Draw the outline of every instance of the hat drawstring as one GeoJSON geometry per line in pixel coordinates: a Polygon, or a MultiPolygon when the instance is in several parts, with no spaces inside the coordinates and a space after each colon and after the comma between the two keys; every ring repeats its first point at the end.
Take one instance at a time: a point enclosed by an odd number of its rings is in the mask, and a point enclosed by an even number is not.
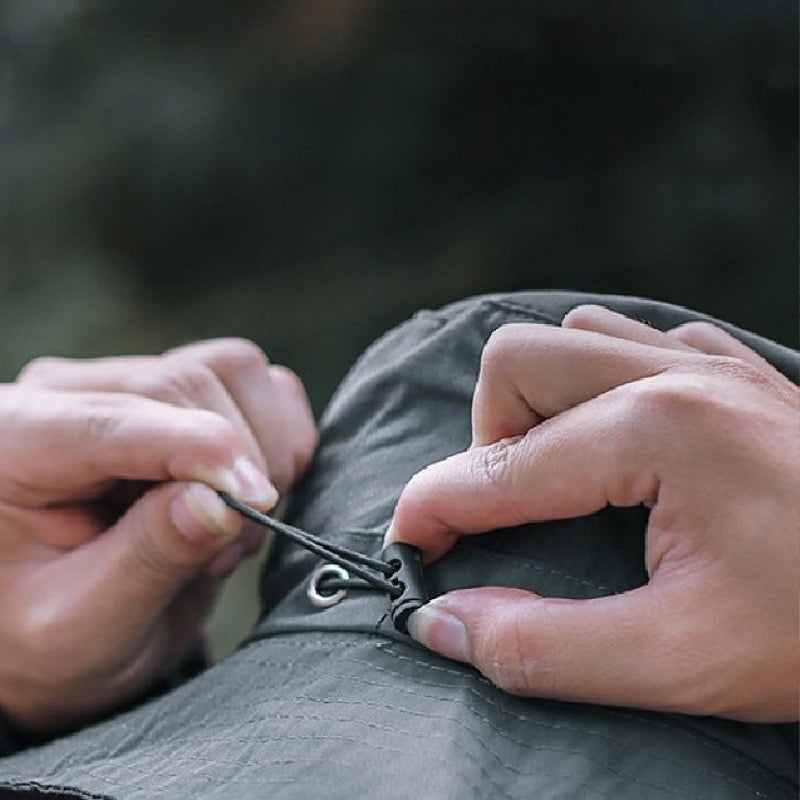
{"type": "Polygon", "coordinates": [[[393,543],[383,550],[381,559],[375,559],[348,548],[327,542],[314,535],[262,513],[224,492],[218,492],[221,499],[230,507],[252,521],[288,538],[295,543],[330,562],[315,571],[309,590],[309,596],[314,604],[323,607],[333,605],[340,600],[348,589],[375,590],[388,594],[391,599],[391,616],[394,627],[401,633],[407,633],[407,620],[412,613],[426,603],[428,599],[424,581],[421,556],[418,548],[402,543],[393,543]],[[361,582],[351,579],[351,574],[357,576],[361,582]]]}

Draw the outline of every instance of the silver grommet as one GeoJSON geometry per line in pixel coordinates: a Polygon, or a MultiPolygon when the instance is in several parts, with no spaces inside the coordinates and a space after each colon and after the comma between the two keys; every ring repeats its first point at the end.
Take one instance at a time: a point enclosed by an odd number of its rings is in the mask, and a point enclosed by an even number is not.
{"type": "Polygon", "coordinates": [[[338,603],[345,597],[347,593],[345,589],[340,589],[331,594],[323,594],[320,590],[320,583],[327,578],[338,578],[347,581],[350,577],[349,573],[343,568],[334,564],[324,564],[313,570],[307,590],[307,595],[309,600],[315,607],[322,608],[332,607],[338,603]]]}

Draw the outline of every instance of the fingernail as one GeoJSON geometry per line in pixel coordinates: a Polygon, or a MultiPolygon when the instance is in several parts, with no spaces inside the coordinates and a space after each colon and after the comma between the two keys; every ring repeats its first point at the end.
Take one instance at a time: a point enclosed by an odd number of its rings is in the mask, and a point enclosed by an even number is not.
{"type": "Polygon", "coordinates": [[[383,541],[383,548],[396,541],[396,533],[394,525],[393,519],[386,531],[383,541]]]}
{"type": "Polygon", "coordinates": [[[171,506],[171,513],[174,524],[188,539],[199,539],[207,537],[211,534],[222,537],[232,536],[237,532],[230,530],[231,524],[230,512],[225,504],[213,489],[201,483],[191,483],[176,497],[171,506]]]}
{"type": "Polygon", "coordinates": [[[236,496],[244,502],[259,506],[265,509],[271,509],[278,502],[279,496],[277,490],[251,460],[242,456],[235,461],[233,473],[238,483],[239,489],[236,496]]]}
{"type": "Polygon", "coordinates": [[[452,659],[465,662],[470,660],[469,644],[465,624],[457,617],[439,606],[438,597],[409,616],[408,624],[408,632],[413,639],[428,648],[440,654],[452,659]]]}

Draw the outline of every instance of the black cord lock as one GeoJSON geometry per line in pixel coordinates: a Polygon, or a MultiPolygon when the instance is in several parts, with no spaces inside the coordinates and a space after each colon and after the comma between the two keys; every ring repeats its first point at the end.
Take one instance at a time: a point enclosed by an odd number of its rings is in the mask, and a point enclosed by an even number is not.
{"type": "Polygon", "coordinates": [[[400,593],[392,597],[391,610],[391,619],[396,630],[404,634],[408,634],[407,621],[411,614],[427,603],[428,596],[424,580],[422,559],[420,550],[412,545],[400,543],[394,543],[387,546],[382,553],[382,559],[397,569],[390,577],[390,581],[400,593]]]}

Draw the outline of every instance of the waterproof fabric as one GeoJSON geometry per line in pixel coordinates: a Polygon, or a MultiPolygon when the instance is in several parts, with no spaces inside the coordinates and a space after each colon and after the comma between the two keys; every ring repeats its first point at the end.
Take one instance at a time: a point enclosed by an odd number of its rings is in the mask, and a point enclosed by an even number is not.
{"type": "MultiPolygon", "coordinates": [[[[202,798],[208,800],[406,798],[797,798],[798,733],[796,725],[761,725],[511,697],[495,688],[472,669],[429,653],[392,631],[385,618],[388,602],[382,595],[352,592],[331,609],[314,609],[306,595],[309,574],[319,561],[295,546],[277,545],[263,576],[264,615],[250,638],[235,654],[175,690],[95,726],[0,761],[0,797],[54,795],[139,800],[202,798]]],[[[376,342],[354,367],[323,415],[320,451],[292,506],[290,522],[366,553],[377,554],[397,496],[407,479],[425,464],[467,447],[470,437],[470,402],[483,343],[494,328],[511,321],[558,323],[567,310],[582,301],[602,302],[664,329],[699,316],[683,309],[642,300],[555,293],[527,293],[481,297],[417,316],[376,342]]],[[[638,509],[608,509],[586,518],[524,526],[469,538],[426,572],[432,594],[458,587],[488,584],[517,586],[552,595],[581,598],[621,591],[643,583],[643,532],[647,513],[638,509]]],[[[797,354],[747,333],[733,331],[797,381],[797,354]]]]}

